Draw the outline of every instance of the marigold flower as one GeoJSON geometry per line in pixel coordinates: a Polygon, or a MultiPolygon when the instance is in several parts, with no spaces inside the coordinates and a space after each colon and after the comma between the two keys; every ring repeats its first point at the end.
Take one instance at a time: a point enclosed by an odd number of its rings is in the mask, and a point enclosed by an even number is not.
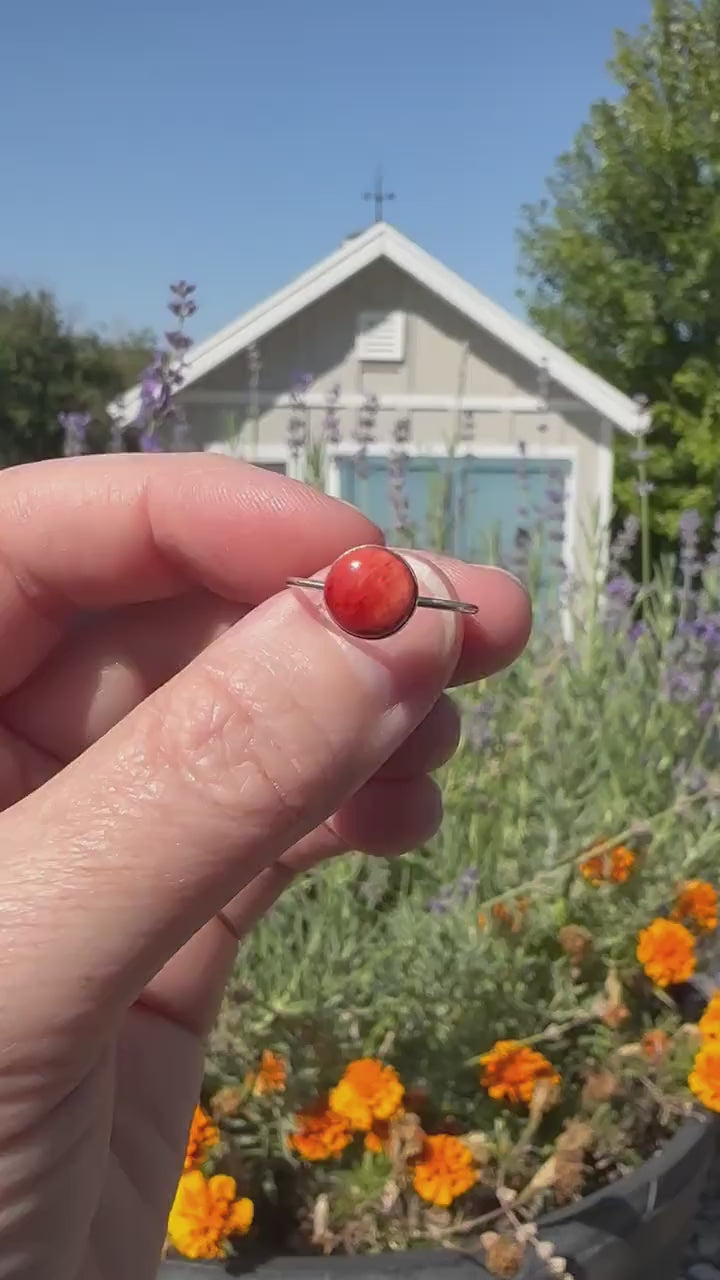
{"type": "Polygon", "coordinates": [[[692,934],[683,924],[657,917],[650,925],[639,933],[636,955],[647,976],[660,987],[684,982],[693,974],[696,964],[694,939],[692,934]]]}
{"type": "Polygon", "coordinates": [[[521,930],[526,912],[530,904],[529,898],[519,897],[508,902],[497,902],[491,906],[491,915],[494,920],[510,929],[513,934],[521,930]]]}
{"type": "Polygon", "coordinates": [[[623,845],[591,856],[580,864],[580,870],[582,874],[593,886],[597,887],[604,883],[625,883],[630,878],[635,862],[635,854],[623,845]]]}
{"type": "Polygon", "coordinates": [[[555,1086],[561,1084],[561,1078],[546,1056],[517,1041],[508,1040],[496,1042],[492,1049],[480,1058],[481,1069],[480,1082],[494,1100],[530,1104],[536,1082],[544,1079],[555,1086]]]}
{"type": "Polygon", "coordinates": [[[370,1131],[375,1120],[388,1120],[399,1110],[404,1094],[404,1088],[395,1070],[375,1058],[365,1058],[353,1061],[349,1064],[337,1086],[331,1091],[329,1100],[331,1108],[346,1119],[354,1130],[370,1131]]]}
{"type": "Polygon", "coordinates": [[[593,944],[593,935],[586,927],[575,924],[569,924],[560,928],[558,934],[558,940],[562,949],[574,965],[580,965],[587,957],[592,950],[593,944]]]}
{"type": "Polygon", "coordinates": [[[228,1240],[234,1235],[246,1234],[252,1225],[254,1210],[252,1201],[246,1198],[236,1199],[236,1184],[234,1178],[224,1175],[216,1175],[207,1179],[200,1170],[194,1169],[181,1176],[169,1218],[167,1234],[170,1244],[182,1255],[191,1259],[217,1259],[226,1257],[228,1240]]]}
{"type": "Polygon", "coordinates": [[[261,1057],[260,1065],[256,1073],[251,1074],[248,1078],[248,1084],[252,1085],[253,1095],[260,1096],[284,1091],[287,1079],[287,1068],[284,1058],[272,1050],[264,1050],[261,1057]]]}
{"type": "Polygon", "coordinates": [[[448,1207],[458,1197],[475,1185],[479,1175],[474,1165],[472,1151],[462,1140],[452,1135],[440,1134],[425,1137],[421,1154],[414,1166],[413,1181],[414,1189],[421,1198],[439,1207],[448,1207]]]}
{"type": "Polygon", "coordinates": [[[692,1070],[688,1078],[688,1083],[690,1088],[704,1106],[710,1110],[720,1113],[720,1040],[709,1040],[701,1047],[696,1056],[692,1070]]]}
{"type": "Polygon", "coordinates": [[[698,1024],[698,1028],[703,1040],[720,1040],[720,991],[717,991],[710,999],[698,1024]]]}
{"type": "Polygon", "coordinates": [[[217,1127],[202,1106],[196,1105],[188,1138],[183,1168],[185,1174],[204,1162],[212,1148],[218,1144],[220,1135],[217,1127]]]}
{"type": "Polygon", "coordinates": [[[687,881],[678,888],[672,915],[674,919],[684,921],[700,930],[711,931],[717,928],[718,919],[717,910],[717,894],[713,885],[706,881],[696,879],[687,881]]]}
{"type": "Polygon", "coordinates": [[[641,1039],[641,1050],[643,1054],[648,1060],[656,1062],[662,1058],[667,1052],[670,1045],[670,1038],[664,1030],[658,1028],[654,1028],[644,1033],[641,1039]]]}
{"type": "Polygon", "coordinates": [[[315,1106],[295,1115],[296,1130],[288,1139],[289,1146],[306,1160],[317,1161],[333,1158],[342,1153],[352,1140],[352,1134],[346,1118],[338,1114],[329,1107],[325,1098],[320,1098],[315,1106]]]}
{"type": "Polygon", "coordinates": [[[364,1142],[365,1149],[377,1155],[386,1149],[390,1135],[390,1121],[384,1120],[375,1120],[371,1129],[365,1133],[364,1142]]]}

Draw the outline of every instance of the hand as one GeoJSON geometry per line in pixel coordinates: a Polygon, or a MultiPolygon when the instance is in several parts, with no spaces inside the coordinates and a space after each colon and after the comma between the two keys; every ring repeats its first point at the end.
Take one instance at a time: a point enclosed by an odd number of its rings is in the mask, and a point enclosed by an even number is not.
{"type": "Polygon", "coordinates": [[[389,856],[417,845],[436,830],[442,806],[429,772],[450,757],[458,740],[457,714],[442,689],[499,670],[520,653],[529,632],[529,608],[523,588],[501,571],[425,556],[414,561],[424,591],[478,602],[477,618],[420,609],[404,630],[386,641],[359,642],[337,632],[311,593],[283,589],[287,575],[311,576],[348,547],[380,537],[356,510],[274,475],[220,457],[119,455],[48,462],[0,472],[0,1169],[0,1278],[11,1280],[145,1280],[155,1273],[201,1075],[203,1037],[211,1027],[241,936],[301,869],[351,848],[389,856]]]}

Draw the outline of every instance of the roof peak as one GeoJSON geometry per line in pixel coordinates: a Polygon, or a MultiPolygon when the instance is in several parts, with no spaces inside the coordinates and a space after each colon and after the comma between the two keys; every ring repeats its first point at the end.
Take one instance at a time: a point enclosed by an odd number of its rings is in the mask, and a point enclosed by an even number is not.
{"type": "MultiPolygon", "coordinates": [[[[376,221],[356,236],[347,237],[334,252],[298,276],[295,280],[189,351],[186,358],[184,386],[188,386],[234,356],[383,256],[538,370],[544,366],[549,377],[620,429],[635,435],[645,424],[635,402],[509,313],[385,220],[376,221]]],[[[110,405],[110,412],[123,424],[134,420],[140,407],[140,388],[136,385],[110,405]]]]}

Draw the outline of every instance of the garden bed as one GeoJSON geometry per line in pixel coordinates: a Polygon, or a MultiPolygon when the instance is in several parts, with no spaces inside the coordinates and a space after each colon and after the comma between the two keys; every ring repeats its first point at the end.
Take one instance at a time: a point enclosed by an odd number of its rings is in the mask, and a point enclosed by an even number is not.
{"type": "MultiPolygon", "coordinates": [[[[717,1125],[708,1118],[688,1120],[660,1154],[626,1178],[557,1213],[550,1214],[538,1224],[540,1237],[555,1244],[555,1252],[567,1260],[570,1274],[578,1280],[681,1280],[680,1265],[692,1236],[696,1255],[698,1239],[708,1248],[709,1235],[695,1219],[714,1159],[717,1163],[717,1125]]],[[[161,1265],[161,1280],[197,1280],[213,1271],[234,1275],[252,1274],[272,1280],[383,1280],[389,1277],[446,1277],[450,1280],[480,1280],[491,1275],[477,1258],[461,1251],[423,1249],[364,1257],[338,1257],[262,1258],[250,1250],[221,1264],[168,1260],[161,1265]]],[[[519,1280],[539,1280],[548,1273],[535,1255],[516,1273],[519,1280]]],[[[720,1205],[703,1205],[703,1227],[715,1212],[720,1220],[720,1205]]],[[[711,1280],[701,1272],[696,1280],[711,1280]]]]}

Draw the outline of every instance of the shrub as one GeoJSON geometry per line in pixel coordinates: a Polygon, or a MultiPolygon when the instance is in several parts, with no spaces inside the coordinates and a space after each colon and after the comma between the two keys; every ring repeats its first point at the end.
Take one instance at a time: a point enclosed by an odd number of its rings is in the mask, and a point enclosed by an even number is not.
{"type": "Polygon", "coordinates": [[[202,1102],[220,1131],[216,1146],[200,1152],[204,1171],[233,1179],[228,1211],[247,1223],[246,1199],[255,1205],[254,1239],[274,1250],[359,1251],[407,1247],[434,1239],[483,1245],[487,1264],[509,1267],[512,1248],[538,1247],[533,1220],[551,1206],[571,1201],[649,1158],[697,1104],[720,1111],[720,995],[711,1001],[698,1027],[687,1018],[689,979],[715,982],[717,912],[714,879],[720,833],[720,783],[715,705],[720,677],[719,548],[701,565],[692,559],[692,518],[678,564],[665,564],[642,590],[624,573],[631,537],[613,548],[614,573],[602,595],[575,599],[572,639],[543,624],[515,669],[463,693],[464,743],[442,778],[447,817],[433,844],[393,864],[357,856],[331,862],[295,884],[248,940],[210,1042],[202,1102]]]}

